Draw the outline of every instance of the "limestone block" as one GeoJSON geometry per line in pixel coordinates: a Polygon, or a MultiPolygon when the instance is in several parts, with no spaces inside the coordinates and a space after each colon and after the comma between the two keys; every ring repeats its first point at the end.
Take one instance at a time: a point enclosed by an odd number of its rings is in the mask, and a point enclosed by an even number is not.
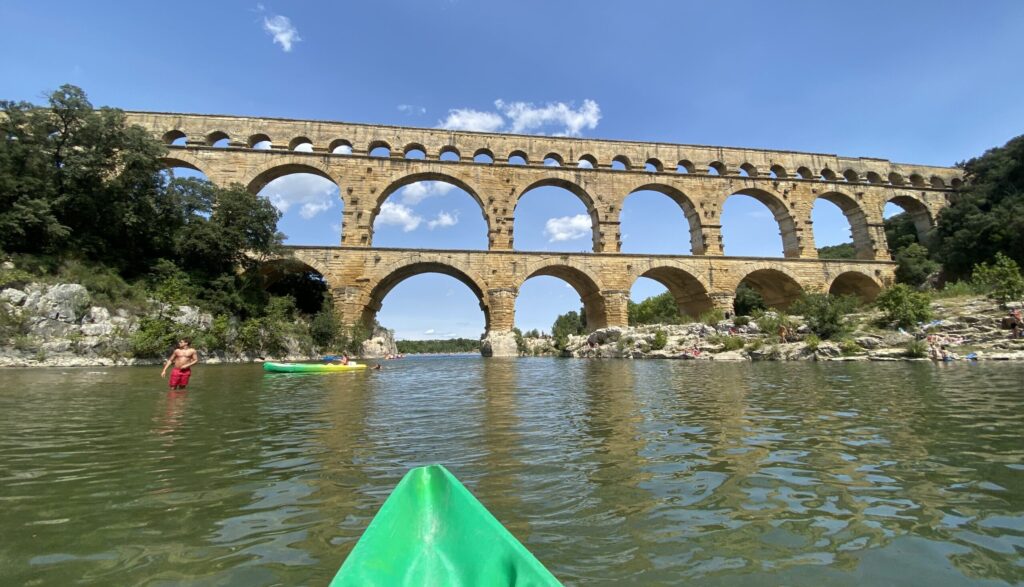
{"type": "Polygon", "coordinates": [[[19,306],[25,301],[27,294],[20,290],[11,288],[5,288],[0,294],[0,301],[8,303],[14,306],[19,306]]]}
{"type": "Polygon", "coordinates": [[[518,349],[514,333],[507,331],[496,331],[485,334],[481,340],[481,355],[485,357],[518,357],[518,349]]]}

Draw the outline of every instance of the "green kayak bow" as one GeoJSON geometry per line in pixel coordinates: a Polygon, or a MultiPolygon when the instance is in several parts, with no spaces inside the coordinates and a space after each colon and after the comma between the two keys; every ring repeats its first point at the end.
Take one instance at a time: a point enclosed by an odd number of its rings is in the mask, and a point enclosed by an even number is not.
{"type": "Polygon", "coordinates": [[[487,586],[556,586],[561,584],[447,469],[439,465],[414,468],[406,474],[389,496],[331,582],[331,587],[354,586],[448,586],[452,587],[487,586]]]}

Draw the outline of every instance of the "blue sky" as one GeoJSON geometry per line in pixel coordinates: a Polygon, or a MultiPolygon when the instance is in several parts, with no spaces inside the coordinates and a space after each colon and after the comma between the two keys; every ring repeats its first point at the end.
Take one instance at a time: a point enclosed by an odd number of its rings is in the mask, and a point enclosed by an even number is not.
{"type": "MultiPolygon", "coordinates": [[[[449,0],[354,2],[299,2],[52,3],[8,0],[0,6],[5,33],[0,39],[0,98],[41,102],[45,93],[66,82],[84,87],[94,104],[134,109],[323,119],[430,127],[456,126],[503,131],[810,151],[885,158],[900,162],[947,165],[975,156],[1021,133],[1024,120],[1024,2],[990,1],[973,10],[953,1],[825,3],[797,2],[518,2],[514,4],[449,0]]],[[[376,228],[375,245],[484,249],[487,234],[477,205],[458,188],[434,184],[410,186],[392,196],[376,228]]],[[[402,338],[477,337],[483,329],[483,316],[468,288],[446,276],[422,275],[403,282],[386,298],[379,319],[402,338]]],[[[546,187],[526,195],[516,212],[516,249],[584,251],[591,247],[582,204],[566,191],[546,187]]],[[[287,176],[263,191],[285,212],[281,228],[295,244],[337,244],[341,207],[336,188],[313,177],[287,176]]],[[[629,197],[622,216],[625,252],[689,253],[682,212],[664,196],[640,193],[629,197]]],[[[765,207],[739,195],[727,201],[722,220],[727,255],[781,256],[781,238],[765,207]]],[[[548,329],[557,314],[580,307],[577,294],[556,278],[540,277],[525,283],[516,307],[518,327],[548,329]]],[[[813,213],[818,246],[847,241],[850,228],[836,206],[821,201],[813,213]]],[[[642,279],[632,290],[636,299],[659,292],[661,287],[642,279]]]]}

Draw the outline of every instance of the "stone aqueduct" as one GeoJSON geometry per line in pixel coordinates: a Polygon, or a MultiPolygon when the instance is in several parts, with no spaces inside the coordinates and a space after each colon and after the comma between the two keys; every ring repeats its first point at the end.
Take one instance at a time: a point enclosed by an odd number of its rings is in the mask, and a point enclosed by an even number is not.
{"type": "MultiPolygon", "coordinates": [[[[760,291],[769,305],[785,307],[804,291],[847,293],[870,299],[893,281],[893,268],[884,232],[883,208],[892,201],[911,215],[922,239],[962,180],[959,169],[893,163],[886,160],[782,151],[486,133],[316,121],[187,114],[128,112],[128,121],[146,128],[169,145],[165,164],[196,169],[218,184],[240,183],[255,193],[276,178],[293,173],[312,173],[338,184],[343,203],[341,244],[337,247],[291,246],[289,258],[276,261],[281,269],[310,268],[325,277],[345,324],[372,320],[389,290],[406,278],[429,271],[450,275],[466,284],[478,298],[485,317],[488,340],[508,339],[514,322],[515,299],[523,281],[539,274],[565,279],[580,295],[589,327],[626,326],[629,291],[638,277],[650,277],[666,286],[686,313],[695,315],[712,308],[731,310],[736,288],[744,281],[760,291]],[[386,198],[400,188],[423,180],[445,181],[462,189],[478,202],[488,229],[488,251],[373,248],[373,224],[386,198]],[[588,209],[593,229],[593,253],[514,252],[513,225],[518,198],[539,186],[558,186],[576,194],[588,209]],[[692,255],[637,255],[620,253],[619,215],[627,195],[644,189],[660,192],[679,204],[688,224],[692,255]],[[752,196],[770,208],[782,236],[784,258],[723,257],[720,217],[725,198],[737,194],[752,196]],[[819,197],[838,205],[850,223],[857,260],[817,260],[811,217],[812,206],[819,197]],[[422,152],[423,159],[406,158],[412,150],[422,152]]],[[[505,345],[495,345],[494,354],[512,353],[505,345]]]]}

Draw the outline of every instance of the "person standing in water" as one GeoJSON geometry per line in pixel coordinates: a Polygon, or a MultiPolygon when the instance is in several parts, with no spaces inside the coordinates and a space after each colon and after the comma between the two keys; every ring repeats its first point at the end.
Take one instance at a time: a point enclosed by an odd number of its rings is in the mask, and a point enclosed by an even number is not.
{"type": "Polygon", "coordinates": [[[196,350],[190,347],[190,339],[186,338],[182,338],[178,343],[178,348],[174,350],[165,363],[161,375],[162,378],[166,376],[167,368],[173,364],[173,367],[169,381],[169,387],[172,389],[185,389],[188,383],[191,373],[191,367],[199,362],[199,358],[196,350]]]}

